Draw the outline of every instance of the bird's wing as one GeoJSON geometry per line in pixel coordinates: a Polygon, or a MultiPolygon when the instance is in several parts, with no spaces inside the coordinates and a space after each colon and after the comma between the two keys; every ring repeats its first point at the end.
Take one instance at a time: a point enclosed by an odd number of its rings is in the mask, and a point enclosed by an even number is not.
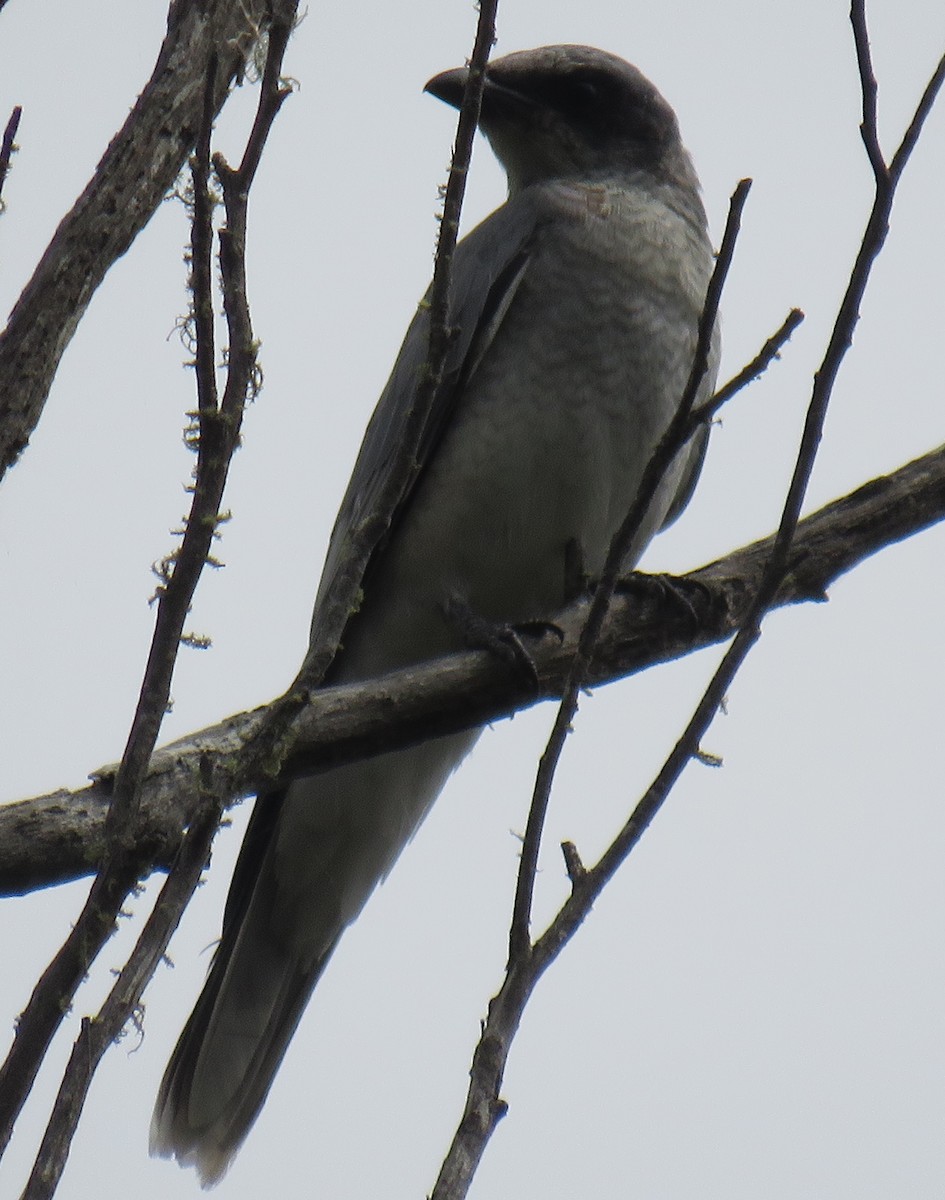
{"type": "MultiPolygon", "coordinates": [[[[404,489],[388,515],[377,511],[384,501],[385,485],[403,449],[403,429],[428,353],[429,309],[421,305],[407,332],[390,377],[370,421],[332,533],[315,604],[310,655],[324,649],[333,656],[348,618],[357,610],[361,584],[368,565],[382,551],[396,523],[410,502],[413,488],[404,489]]],[[[528,266],[530,245],[538,224],[533,204],[525,196],[500,208],[459,243],[454,257],[449,323],[456,331],[448,352],[443,377],[420,440],[418,463],[429,462],[466,386],[501,324],[528,266]]],[[[266,793],[265,803],[256,805],[236,864],[224,916],[224,941],[229,930],[238,929],[251,897],[258,868],[279,815],[286,788],[266,793]]]]}
{"type": "MultiPolygon", "coordinates": [[[[416,482],[462,398],[462,394],[500,326],[528,267],[530,244],[538,226],[533,203],[527,199],[506,204],[456,246],[447,324],[456,331],[450,342],[443,375],[415,453],[419,470],[392,500],[387,485],[400,467],[405,427],[428,353],[429,309],[422,304],[410,326],[391,375],[371,419],[331,537],[313,620],[312,647],[327,643],[326,654],[334,654],[347,617],[355,610],[364,571],[380,553],[409,502],[416,482]],[[362,555],[352,571],[351,558],[362,555]],[[326,606],[333,615],[325,622],[326,606]]],[[[155,1110],[154,1143],[158,1148],[191,1155],[200,1140],[189,1124],[189,1091],[247,915],[271,839],[288,791],[284,787],[262,794],[253,812],[235,868],[224,913],[222,936],[207,984],[169,1064],[155,1110]]],[[[243,1134],[261,1105],[270,1081],[320,969],[331,952],[327,946],[304,977],[293,975],[285,990],[286,1006],[270,1025],[278,1036],[265,1044],[264,1064],[244,1087],[225,1119],[243,1134]]]]}
{"type": "MultiPolygon", "coordinates": [[[[684,474],[681,478],[671,505],[660,527],[663,531],[676,520],[689,503],[698,482],[707,450],[710,429],[708,421],[699,428],[690,441],[684,474]]],[[[708,401],[714,393],[717,378],[721,348],[720,327],[716,322],[710,347],[708,363],[694,403],[695,409],[708,401]]]]}
{"type": "Polygon", "coordinates": [[[508,310],[529,263],[530,248],[540,220],[531,198],[522,195],[507,202],[459,243],[454,257],[448,319],[451,335],[442,378],[423,429],[416,452],[417,469],[398,495],[387,495],[392,477],[405,474],[400,468],[410,449],[404,445],[405,428],[427,359],[429,331],[429,308],[423,302],[409,327],[393,369],[368,426],[330,540],[313,614],[310,656],[326,642],[338,642],[348,617],[357,609],[360,584],[370,563],[377,558],[410,502],[418,480],[461,401],[463,390],[487,351],[508,310]]]}

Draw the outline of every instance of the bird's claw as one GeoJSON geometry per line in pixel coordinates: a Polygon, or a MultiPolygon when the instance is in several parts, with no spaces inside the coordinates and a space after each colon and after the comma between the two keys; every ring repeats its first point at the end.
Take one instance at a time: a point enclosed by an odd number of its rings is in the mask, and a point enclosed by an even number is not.
{"type": "Polygon", "coordinates": [[[649,601],[653,606],[674,609],[676,613],[696,626],[701,622],[699,600],[705,601],[711,597],[711,590],[698,580],[665,574],[652,574],[633,572],[618,579],[615,590],[619,593],[640,596],[644,602],[649,601]]]}
{"type": "Polygon", "coordinates": [[[523,641],[523,636],[543,636],[548,633],[554,634],[563,641],[563,631],[553,623],[539,620],[526,622],[516,625],[492,621],[475,612],[465,600],[454,596],[448,599],[443,606],[446,617],[462,637],[468,647],[487,651],[507,664],[518,674],[525,677],[537,689],[540,684],[538,669],[531,654],[523,641]]]}

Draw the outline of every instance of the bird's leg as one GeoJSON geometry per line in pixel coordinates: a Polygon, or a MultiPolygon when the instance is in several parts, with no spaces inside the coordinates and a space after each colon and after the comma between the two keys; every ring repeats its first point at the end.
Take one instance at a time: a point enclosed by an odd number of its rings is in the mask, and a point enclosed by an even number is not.
{"type": "Polygon", "coordinates": [[[593,589],[593,583],[585,567],[583,548],[577,538],[570,538],[565,545],[564,564],[564,579],[563,598],[564,604],[568,604],[577,599],[590,593],[593,589]]]}

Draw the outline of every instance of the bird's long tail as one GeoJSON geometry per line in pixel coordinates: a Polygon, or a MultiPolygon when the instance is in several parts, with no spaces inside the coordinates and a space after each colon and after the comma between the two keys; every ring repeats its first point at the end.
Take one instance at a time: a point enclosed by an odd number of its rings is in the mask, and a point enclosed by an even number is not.
{"type": "Polygon", "coordinates": [[[151,1151],[196,1166],[203,1186],[213,1186],[223,1175],[263,1105],[276,1072],[315,985],[345,927],[353,921],[378,882],[384,878],[422,820],[447,777],[471,746],[477,734],[463,733],[346,766],[294,783],[283,793],[258,799],[231,885],[221,939],[206,984],[176,1046],[159,1091],[151,1129],[151,1151]]]}

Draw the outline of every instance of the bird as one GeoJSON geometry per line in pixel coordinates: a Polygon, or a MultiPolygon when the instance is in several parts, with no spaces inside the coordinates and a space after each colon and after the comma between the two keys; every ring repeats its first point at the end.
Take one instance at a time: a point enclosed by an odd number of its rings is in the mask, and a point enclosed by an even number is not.
{"type": "MultiPolygon", "coordinates": [[[[479,126],[507,174],[508,199],[456,246],[448,311],[453,336],[418,456],[419,469],[373,553],[327,679],[334,683],[358,681],[459,650],[465,642],[455,614],[463,610],[498,630],[546,618],[572,597],[576,584],[599,576],[612,538],[633,500],[645,465],[680,401],[691,369],[713,260],[700,186],[672,107],[638,69],[611,53],[581,45],[557,45],[505,54],[485,70],[479,126]]],[[[205,1188],[220,1180],[260,1112],[308,1000],[340,938],[411,840],[447,779],[480,735],[478,729],[436,738],[298,779],[257,799],[226,901],[222,932],[205,985],[166,1068],[152,1120],[151,1151],[195,1167],[205,1188]]],[[[421,302],[369,424],[329,544],[311,629],[313,647],[325,636],[320,610],[339,570],[347,536],[377,502],[428,352],[429,310],[421,302]]],[[[624,564],[631,569],[653,535],[673,521],[690,499],[706,452],[707,429],[701,428],[678,453],[656,492],[624,564]]],[[[468,67],[436,74],[424,90],[456,109],[462,104],[468,67]]],[[[698,401],[712,393],[720,353],[717,328],[698,401]]]]}

